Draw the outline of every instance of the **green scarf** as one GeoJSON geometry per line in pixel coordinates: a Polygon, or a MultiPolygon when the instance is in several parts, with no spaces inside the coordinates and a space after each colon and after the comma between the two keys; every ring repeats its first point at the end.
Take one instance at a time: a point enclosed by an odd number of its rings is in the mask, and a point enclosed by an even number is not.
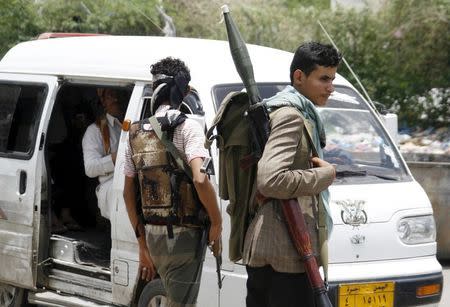
{"type": "Polygon", "coordinates": [[[274,108],[278,108],[284,106],[292,106],[298,109],[302,113],[305,118],[314,122],[315,126],[314,128],[313,141],[320,159],[323,159],[323,152],[322,148],[326,146],[326,138],[323,123],[319,114],[314,104],[307,98],[301,94],[292,86],[289,84],[286,88],[272,97],[264,100],[263,102],[266,106],[270,113],[274,108]]]}

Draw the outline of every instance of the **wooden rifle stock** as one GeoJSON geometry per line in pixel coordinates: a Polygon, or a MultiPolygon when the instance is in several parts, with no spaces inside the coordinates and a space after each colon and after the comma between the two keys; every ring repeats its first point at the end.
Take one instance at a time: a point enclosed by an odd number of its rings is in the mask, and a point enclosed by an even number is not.
{"type": "Polygon", "coordinates": [[[305,270],[311,286],[313,290],[314,298],[317,307],[332,307],[332,305],[327,294],[327,290],[320,274],[317,262],[312,249],[311,240],[302,211],[296,199],[291,199],[287,200],[282,200],[282,208],[287,224],[290,235],[294,245],[304,263],[305,270]]]}

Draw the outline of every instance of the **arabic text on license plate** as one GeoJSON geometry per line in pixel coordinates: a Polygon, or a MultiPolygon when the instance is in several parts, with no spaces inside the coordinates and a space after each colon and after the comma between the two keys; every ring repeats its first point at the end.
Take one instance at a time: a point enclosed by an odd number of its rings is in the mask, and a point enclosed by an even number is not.
{"type": "Polygon", "coordinates": [[[347,284],[341,284],[339,287],[339,307],[393,307],[395,286],[394,282],[380,282],[376,283],[347,284]]]}

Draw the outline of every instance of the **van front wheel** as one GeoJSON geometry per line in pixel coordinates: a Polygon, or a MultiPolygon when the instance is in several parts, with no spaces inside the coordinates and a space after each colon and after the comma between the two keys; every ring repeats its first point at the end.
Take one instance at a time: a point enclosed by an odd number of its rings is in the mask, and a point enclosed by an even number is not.
{"type": "Polygon", "coordinates": [[[14,286],[2,283],[0,283],[0,306],[12,307],[16,307],[23,306],[24,301],[23,299],[25,290],[14,286]]]}
{"type": "Polygon", "coordinates": [[[163,307],[167,306],[166,292],[162,283],[161,279],[156,279],[149,282],[144,288],[139,298],[138,307],[163,307]]]}

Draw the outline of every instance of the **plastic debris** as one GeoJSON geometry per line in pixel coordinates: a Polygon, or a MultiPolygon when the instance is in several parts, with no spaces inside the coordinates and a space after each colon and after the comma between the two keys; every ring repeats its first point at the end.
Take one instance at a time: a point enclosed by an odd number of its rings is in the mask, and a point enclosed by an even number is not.
{"type": "Polygon", "coordinates": [[[399,140],[400,150],[402,154],[407,161],[419,161],[442,162],[450,162],[450,127],[443,127],[438,129],[430,128],[409,133],[399,133],[399,140]]]}

